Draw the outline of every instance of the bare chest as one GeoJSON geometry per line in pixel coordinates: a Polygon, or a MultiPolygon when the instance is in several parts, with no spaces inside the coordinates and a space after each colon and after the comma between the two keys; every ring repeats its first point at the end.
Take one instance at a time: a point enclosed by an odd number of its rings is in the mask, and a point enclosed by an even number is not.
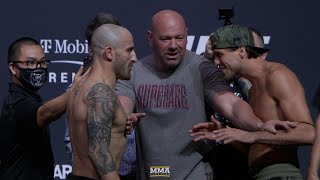
{"type": "Polygon", "coordinates": [[[249,100],[248,102],[252,108],[255,114],[263,121],[269,120],[272,119],[279,119],[278,104],[276,100],[270,96],[268,92],[266,90],[262,89],[257,89],[257,88],[251,90],[249,96],[249,100]]]}

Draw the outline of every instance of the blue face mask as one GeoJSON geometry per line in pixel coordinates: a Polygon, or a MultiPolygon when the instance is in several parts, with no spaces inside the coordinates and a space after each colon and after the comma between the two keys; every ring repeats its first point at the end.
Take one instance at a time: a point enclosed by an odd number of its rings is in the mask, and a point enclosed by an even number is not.
{"type": "Polygon", "coordinates": [[[31,90],[36,91],[41,87],[43,86],[47,79],[47,68],[43,68],[39,67],[40,68],[33,69],[29,69],[19,68],[20,70],[20,75],[19,80],[22,84],[25,87],[31,90]]]}

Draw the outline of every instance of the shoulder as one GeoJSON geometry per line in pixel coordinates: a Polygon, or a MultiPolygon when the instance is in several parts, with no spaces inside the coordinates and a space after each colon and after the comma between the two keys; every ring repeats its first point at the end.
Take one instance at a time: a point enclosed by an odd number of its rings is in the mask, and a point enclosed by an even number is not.
{"type": "Polygon", "coordinates": [[[140,62],[144,64],[145,63],[152,61],[153,57],[153,54],[149,54],[144,57],[138,60],[138,62],[140,62]]]}
{"type": "Polygon", "coordinates": [[[184,59],[186,61],[195,63],[199,63],[203,61],[210,61],[208,60],[204,57],[204,56],[196,54],[196,53],[189,50],[186,50],[186,53],[184,59]]]}
{"type": "Polygon", "coordinates": [[[183,63],[186,65],[184,66],[189,66],[191,68],[195,68],[201,72],[204,69],[210,68],[214,68],[217,69],[215,65],[210,61],[203,56],[201,55],[199,55],[191,51],[187,50],[184,58],[183,63]]]}
{"type": "Polygon", "coordinates": [[[151,54],[148,55],[138,60],[134,65],[134,67],[138,67],[147,66],[151,64],[153,64],[153,55],[151,54]]]}
{"type": "Polygon", "coordinates": [[[267,77],[268,82],[269,82],[272,84],[276,82],[283,82],[287,81],[292,82],[298,81],[298,79],[294,72],[291,70],[286,66],[282,64],[273,62],[269,62],[268,64],[267,77]]]}
{"type": "Polygon", "coordinates": [[[90,93],[95,94],[110,93],[114,92],[114,91],[110,85],[108,84],[103,83],[99,82],[97,83],[96,83],[93,85],[92,86],[89,95],[90,93]]]}
{"type": "Polygon", "coordinates": [[[270,62],[269,64],[267,77],[266,80],[266,84],[269,89],[270,92],[274,94],[279,94],[279,95],[283,94],[283,95],[287,94],[287,95],[291,92],[304,91],[302,86],[298,78],[293,71],[290,70],[287,66],[283,65],[284,64],[270,62]]]}
{"type": "Polygon", "coordinates": [[[97,100],[106,101],[104,100],[109,100],[111,99],[116,101],[116,97],[115,93],[113,89],[110,85],[103,83],[97,83],[92,86],[90,91],[87,97],[88,102],[89,101],[94,99],[97,100]]]}
{"type": "Polygon", "coordinates": [[[107,84],[103,83],[95,83],[91,88],[91,89],[86,98],[87,99],[88,107],[89,111],[93,109],[96,111],[101,111],[101,110],[105,113],[112,113],[110,114],[111,116],[113,111],[114,112],[119,105],[117,96],[115,93],[115,92],[111,86],[107,84]]]}
{"type": "Polygon", "coordinates": [[[20,103],[27,104],[25,103],[36,104],[42,104],[42,99],[38,93],[29,91],[16,84],[12,83],[9,88],[9,93],[6,98],[7,99],[7,103],[12,104],[16,104],[20,103]]]}
{"type": "Polygon", "coordinates": [[[12,106],[12,108],[14,108],[16,112],[21,112],[28,113],[28,112],[32,113],[36,112],[43,103],[42,99],[37,94],[37,96],[26,93],[19,91],[21,92],[16,92],[12,94],[11,94],[7,97],[7,101],[8,105],[12,106]]]}
{"type": "Polygon", "coordinates": [[[138,74],[147,70],[151,71],[150,70],[152,69],[154,63],[153,62],[153,58],[152,54],[150,54],[140,59],[136,62],[134,63],[131,73],[131,79],[134,79],[136,74],[138,73],[138,74]]]}

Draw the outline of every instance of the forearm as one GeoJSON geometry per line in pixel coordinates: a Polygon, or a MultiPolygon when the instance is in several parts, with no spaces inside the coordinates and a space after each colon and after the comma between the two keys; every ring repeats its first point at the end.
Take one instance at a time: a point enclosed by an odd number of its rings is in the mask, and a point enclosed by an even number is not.
{"type": "Polygon", "coordinates": [[[294,128],[287,130],[278,130],[276,134],[273,134],[266,131],[255,132],[251,132],[255,139],[254,143],[268,144],[275,145],[301,145],[312,144],[314,139],[315,134],[315,130],[313,126],[309,124],[303,123],[299,123],[296,128],[294,128]]]}
{"type": "Polygon", "coordinates": [[[310,175],[312,174],[317,175],[318,173],[320,158],[320,141],[318,139],[319,139],[318,137],[316,141],[315,143],[312,147],[310,159],[308,173],[310,175]]]}
{"type": "Polygon", "coordinates": [[[119,179],[118,173],[116,169],[115,164],[111,157],[109,150],[102,152],[102,148],[101,151],[97,152],[98,151],[90,151],[89,153],[89,157],[92,163],[100,177],[104,180],[108,180],[119,179]]]}
{"type": "Polygon", "coordinates": [[[101,180],[120,180],[120,178],[117,171],[114,171],[102,177],[101,176],[101,180]]]}
{"type": "Polygon", "coordinates": [[[320,157],[320,115],[319,115],[316,122],[316,128],[317,126],[316,132],[316,136],[315,141],[312,147],[310,159],[309,166],[309,174],[312,173],[317,175],[318,173],[320,157]]]}
{"type": "Polygon", "coordinates": [[[39,108],[37,112],[37,122],[39,127],[42,127],[57,119],[63,115],[65,113],[68,99],[70,92],[69,90],[61,95],[53,99],[48,101],[41,106],[39,108]]]}

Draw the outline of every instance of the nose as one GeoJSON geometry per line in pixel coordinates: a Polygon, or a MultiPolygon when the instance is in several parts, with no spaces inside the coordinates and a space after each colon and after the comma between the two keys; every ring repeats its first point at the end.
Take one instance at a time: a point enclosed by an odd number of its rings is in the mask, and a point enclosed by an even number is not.
{"type": "Polygon", "coordinates": [[[176,49],[177,47],[177,43],[176,39],[172,38],[170,41],[169,46],[170,49],[176,49]]]}
{"type": "Polygon", "coordinates": [[[135,51],[133,49],[131,60],[133,63],[137,62],[137,59],[135,51]]]}
{"type": "Polygon", "coordinates": [[[39,65],[40,68],[41,67],[41,63],[43,62],[39,61],[41,62],[37,62],[36,67],[37,69],[39,65]]]}

